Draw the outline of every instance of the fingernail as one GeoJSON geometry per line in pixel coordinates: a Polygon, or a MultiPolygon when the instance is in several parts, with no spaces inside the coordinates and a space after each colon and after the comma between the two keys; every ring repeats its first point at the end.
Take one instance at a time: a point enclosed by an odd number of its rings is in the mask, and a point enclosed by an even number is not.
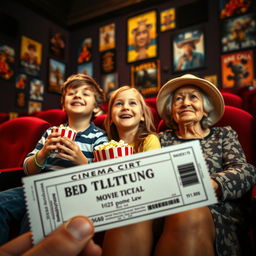
{"type": "Polygon", "coordinates": [[[87,221],[83,218],[75,218],[68,224],[67,229],[70,234],[77,240],[82,240],[92,235],[92,228],[89,222],[87,221]]]}

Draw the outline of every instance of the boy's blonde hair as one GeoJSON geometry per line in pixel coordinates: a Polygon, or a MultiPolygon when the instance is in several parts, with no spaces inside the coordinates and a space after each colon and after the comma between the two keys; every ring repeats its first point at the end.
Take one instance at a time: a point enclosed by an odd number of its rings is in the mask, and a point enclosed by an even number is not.
{"type": "Polygon", "coordinates": [[[111,94],[108,106],[108,114],[105,120],[105,126],[107,134],[110,140],[113,139],[117,141],[119,141],[120,140],[116,126],[113,122],[111,116],[111,111],[115,100],[119,93],[129,90],[133,90],[137,95],[142,108],[143,115],[145,120],[140,122],[138,130],[135,136],[134,147],[134,151],[137,152],[143,145],[145,138],[150,134],[155,134],[155,128],[152,114],[145,102],[144,98],[138,90],[129,86],[122,86],[111,94]]]}
{"type": "Polygon", "coordinates": [[[61,89],[61,106],[63,107],[66,94],[67,90],[71,88],[74,89],[84,85],[89,85],[95,95],[96,105],[95,107],[99,107],[104,103],[105,99],[105,94],[104,92],[93,78],[87,75],[81,74],[74,74],[76,75],[71,75],[63,84],[62,88],[61,89]]]}

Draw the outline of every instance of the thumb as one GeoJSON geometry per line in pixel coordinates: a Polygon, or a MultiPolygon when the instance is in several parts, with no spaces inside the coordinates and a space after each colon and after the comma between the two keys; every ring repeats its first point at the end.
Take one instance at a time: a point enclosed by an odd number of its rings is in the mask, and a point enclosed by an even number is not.
{"type": "Polygon", "coordinates": [[[23,255],[32,256],[36,255],[37,256],[60,255],[73,256],[79,254],[88,243],[94,234],[94,230],[92,222],[87,218],[82,216],[78,216],[71,219],[61,226],[47,237],[30,250],[23,255]]]}

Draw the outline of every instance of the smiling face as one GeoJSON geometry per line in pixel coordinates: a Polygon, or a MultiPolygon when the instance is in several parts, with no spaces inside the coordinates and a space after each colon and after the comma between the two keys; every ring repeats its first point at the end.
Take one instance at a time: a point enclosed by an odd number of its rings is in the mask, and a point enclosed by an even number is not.
{"type": "Polygon", "coordinates": [[[73,115],[81,114],[85,116],[91,116],[94,109],[95,109],[96,105],[95,94],[91,87],[89,85],[85,84],[84,85],[74,88],[68,88],[65,95],[64,103],[63,107],[66,112],[68,116],[73,115]]]}
{"type": "Polygon", "coordinates": [[[203,98],[199,89],[191,85],[187,85],[177,89],[174,93],[172,103],[172,109],[171,114],[174,121],[179,125],[184,125],[190,123],[196,124],[200,124],[201,119],[208,114],[204,111],[203,104],[203,98]]]}
{"type": "Polygon", "coordinates": [[[150,38],[149,29],[145,23],[141,23],[143,24],[138,25],[137,32],[136,30],[135,37],[135,42],[138,48],[141,48],[146,47],[150,40],[150,38]]]}
{"type": "Polygon", "coordinates": [[[140,122],[140,121],[144,121],[143,111],[142,110],[142,106],[139,99],[138,94],[135,90],[131,89],[128,89],[117,94],[113,102],[113,103],[111,111],[111,117],[112,121],[116,126],[118,131],[122,130],[123,131],[125,130],[138,129],[140,122]]]}

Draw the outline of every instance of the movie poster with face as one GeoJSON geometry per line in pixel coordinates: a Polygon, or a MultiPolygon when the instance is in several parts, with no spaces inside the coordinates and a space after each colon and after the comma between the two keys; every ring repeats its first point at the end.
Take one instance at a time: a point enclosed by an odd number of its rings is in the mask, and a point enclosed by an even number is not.
{"type": "Polygon", "coordinates": [[[104,91],[106,95],[107,100],[109,100],[111,93],[118,88],[118,74],[116,73],[110,73],[108,74],[102,75],[101,79],[101,83],[104,91]]]}
{"type": "Polygon", "coordinates": [[[236,89],[248,86],[253,86],[254,72],[253,55],[253,51],[244,51],[240,52],[237,52],[229,54],[226,54],[221,56],[222,68],[222,87],[225,88],[231,88],[235,90],[236,89]]]}
{"type": "Polygon", "coordinates": [[[50,35],[49,44],[50,54],[55,57],[62,59],[66,58],[65,57],[65,56],[66,39],[63,33],[54,31],[50,31],[50,35]]]}
{"type": "Polygon", "coordinates": [[[15,88],[16,87],[18,89],[25,89],[27,87],[28,81],[28,76],[25,74],[20,74],[16,76],[15,88]]]}
{"type": "Polygon", "coordinates": [[[49,77],[48,90],[49,92],[53,92],[60,93],[61,91],[61,85],[64,83],[66,70],[66,65],[63,63],[53,59],[49,59],[49,77]]]}
{"type": "Polygon", "coordinates": [[[43,81],[42,81],[38,79],[32,79],[30,83],[30,99],[39,101],[43,101],[44,86],[43,81]]]}
{"type": "Polygon", "coordinates": [[[170,8],[165,10],[160,13],[160,31],[163,32],[165,31],[174,29],[176,27],[176,23],[175,8],[170,8]]]}
{"type": "Polygon", "coordinates": [[[78,70],[77,68],[78,73],[84,74],[89,76],[93,77],[93,63],[91,62],[87,62],[89,63],[86,63],[78,65],[78,70]]]}
{"type": "Polygon", "coordinates": [[[221,31],[222,35],[221,39],[222,47],[222,52],[227,52],[244,49],[254,47],[256,47],[256,14],[254,13],[250,13],[252,14],[248,14],[241,16],[229,19],[223,20],[222,22],[221,31]]]}
{"type": "Polygon", "coordinates": [[[234,0],[219,0],[219,4],[220,16],[221,19],[228,18],[229,18],[236,15],[242,15],[248,12],[252,9],[253,3],[254,0],[238,0],[240,1],[234,0]]]}
{"type": "Polygon", "coordinates": [[[193,29],[188,29],[181,32],[175,34],[173,40],[173,65],[174,71],[184,71],[202,68],[205,66],[205,43],[204,34],[201,28],[195,28],[193,29]]]}
{"type": "Polygon", "coordinates": [[[0,44],[0,78],[7,80],[9,80],[12,76],[13,78],[14,72],[15,52],[15,51],[12,47],[5,45],[0,44]]]}
{"type": "Polygon", "coordinates": [[[139,15],[128,18],[127,23],[127,62],[130,63],[147,59],[157,57],[157,14],[155,10],[151,10],[153,11],[146,12],[139,15]]]}
{"type": "Polygon", "coordinates": [[[100,52],[111,49],[115,48],[115,24],[113,23],[102,27],[100,27],[99,32],[99,50],[100,52]]]}
{"type": "Polygon", "coordinates": [[[111,49],[113,50],[108,50],[104,52],[102,52],[100,56],[101,68],[101,73],[105,74],[109,73],[113,73],[115,71],[116,67],[116,53],[115,49],[111,49]]]}
{"type": "Polygon", "coordinates": [[[141,93],[145,98],[154,97],[156,96],[160,88],[160,62],[161,61],[157,60],[156,61],[152,61],[139,64],[136,64],[132,65],[131,70],[131,85],[140,91],[141,93]]]}
{"type": "Polygon", "coordinates": [[[21,41],[21,56],[20,54],[21,64],[24,73],[31,75],[36,76],[40,75],[39,74],[41,65],[42,57],[42,44],[25,36],[22,36],[21,41]]]}
{"type": "Polygon", "coordinates": [[[16,107],[21,108],[25,108],[26,106],[26,95],[24,91],[17,91],[16,94],[16,107]]]}
{"type": "Polygon", "coordinates": [[[78,64],[81,64],[86,62],[90,62],[92,58],[92,38],[85,38],[82,42],[79,48],[78,56],[77,61],[78,64]]]}

